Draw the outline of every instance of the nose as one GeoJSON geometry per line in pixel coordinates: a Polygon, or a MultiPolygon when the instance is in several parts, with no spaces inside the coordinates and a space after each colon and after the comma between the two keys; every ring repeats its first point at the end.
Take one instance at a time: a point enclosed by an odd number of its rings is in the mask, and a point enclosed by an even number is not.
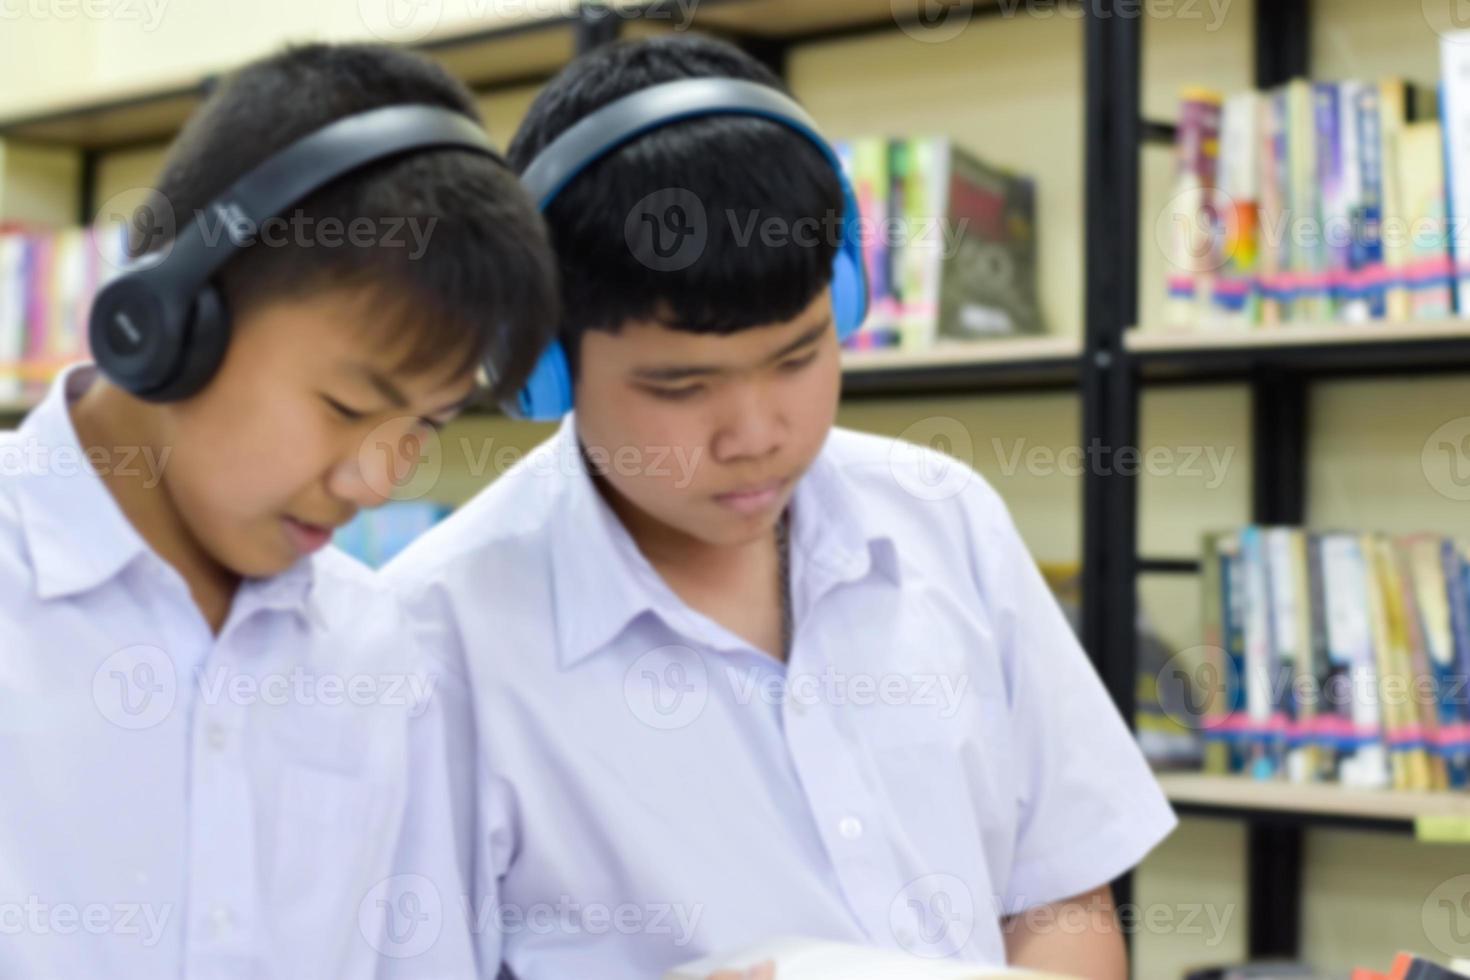
{"type": "Polygon", "coordinates": [[[730,387],[719,409],[720,418],[711,450],[715,459],[721,463],[759,461],[774,454],[781,448],[786,428],[784,411],[778,400],[764,386],[754,383],[738,383],[730,387]]]}
{"type": "Polygon", "coordinates": [[[407,499],[421,483],[431,459],[430,434],[426,434],[410,422],[403,425],[381,425],[359,443],[350,445],[328,474],[327,487],[333,496],[363,509],[376,507],[394,499],[407,499]]]}

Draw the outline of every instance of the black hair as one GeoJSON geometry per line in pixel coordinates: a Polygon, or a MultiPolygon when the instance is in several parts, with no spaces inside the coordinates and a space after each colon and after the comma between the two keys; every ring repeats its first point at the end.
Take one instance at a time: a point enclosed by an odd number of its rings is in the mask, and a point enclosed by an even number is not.
{"type": "MultiPolygon", "coordinates": [[[[323,229],[321,242],[280,234],[268,245],[265,234],[226,264],[216,279],[235,318],[260,304],[334,287],[361,288],[376,314],[363,326],[382,335],[376,339],[404,355],[400,365],[409,371],[464,370],[487,358],[493,366],[493,393],[497,399],[520,388],[555,329],[558,303],[554,259],[544,224],[513,172],[501,161],[467,150],[445,148],[388,158],[346,174],[308,196],[288,212],[302,227],[323,229]],[[348,227],[364,218],[374,222],[372,236],[326,238],[326,227],[348,227]],[[420,241],[410,239],[404,227],[417,227],[420,241]]],[[[192,218],[241,176],[290,143],[341,118],[395,104],[439,106],[481,122],[472,94],[445,70],[422,56],[383,45],[297,45],[243,67],[224,79],[187,122],[170,149],[150,203],[168,207],[179,226],[192,218]]],[[[148,239],[139,237],[136,219],[128,249],[134,256],[164,247],[172,233],[165,224],[148,239]]]]}
{"type": "MultiPolygon", "coordinates": [[[[563,189],[545,212],[562,271],[563,335],[573,359],[583,330],[615,331],[628,320],[652,320],[690,332],[726,333],[790,319],[802,311],[830,281],[843,205],[840,176],[810,139],[782,124],[749,116],[727,115],[698,118],[651,131],[601,159],[563,189]],[[648,234],[661,221],[693,230],[695,255],[650,256],[648,234]],[[808,231],[765,240],[760,227],[771,218],[780,223],[771,227],[808,231]]],[[[623,96],[660,83],[690,78],[727,77],[757,82],[790,94],[777,75],[733,45],[692,34],[608,44],[574,61],[539,93],[506,153],[512,167],[523,172],[538,152],[581,118],[623,96]]]]}

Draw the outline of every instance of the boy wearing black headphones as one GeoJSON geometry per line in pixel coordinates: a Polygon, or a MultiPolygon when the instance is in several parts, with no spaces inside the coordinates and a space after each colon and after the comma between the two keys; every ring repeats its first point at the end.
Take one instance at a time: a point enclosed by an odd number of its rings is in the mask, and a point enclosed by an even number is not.
{"type": "Polygon", "coordinates": [[[566,418],[558,434],[389,566],[388,577],[410,593],[425,644],[443,659],[453,747],[474,744],[453,779],[477,901],[492,907],[549,909],[546,923],[500,920],[478,934],[487,965],[503,960],[520,980],[649,978],[681,962],[787,935],[899,948],[920,956],[1029,966],[1122,980],[1127,963],[1108,888],[1174,828],[1176,818],[992,488],[971,469],[926,448],[834,428],[840,385],[839,343],[863,321],[862,228],[834,153],[772,73],[730,45],[689,36],[607,46],[571,65],[538,96],[508,155],[545,212],[562,268],[562,330],[518,399],[525,415],[566,418]]]}
{"type": "Polygon", "coordinates": [[[334,528],[384,500],[424,432],[447,422],[475,395],[481,367],[506,391],[520,388],[554,325],[555,269],[541,219],[483,133],[471,95],[439,67],[414,55],[379,47],[306,45],[249,65],[225,81],[189,121],[175,143],[131,249],[140,263],[104,289],[93,308],[91,338],[96,363],[70,368],[17,432],[0,434],[0,450],[24,465],[0,485],[0,976],[346,977],[398,972],[445,977],[475,975],[448,819],[443,727],[432,673],[411,646],[403,612],[368,571],[327,546],[334,528]]]}

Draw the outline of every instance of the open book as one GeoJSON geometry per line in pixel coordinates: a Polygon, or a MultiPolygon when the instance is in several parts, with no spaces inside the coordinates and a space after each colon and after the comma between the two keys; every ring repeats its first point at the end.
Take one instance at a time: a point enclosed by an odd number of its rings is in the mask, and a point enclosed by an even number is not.
{"type": "Polygon", "coordinates": [[[704,980],[717,970],[747,970],[769,960],[775,962],[775,980],[991,980],[995,978],[1026,978],[1030,980],[1068,980],[1063,977],[1000,966],[967,965],[947,959],[927,959],[896,951],[797,938],[785,938],[734,951],[713,955],[684,965],[666,974],[663,980],[704,980]]]}

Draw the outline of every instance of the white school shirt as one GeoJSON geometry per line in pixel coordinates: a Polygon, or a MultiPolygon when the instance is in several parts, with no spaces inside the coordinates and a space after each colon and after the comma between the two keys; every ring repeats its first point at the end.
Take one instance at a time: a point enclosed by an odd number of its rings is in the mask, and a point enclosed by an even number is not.
{"type": "Polygon", "coordinates": [[[779,662],[681,602],[651,567],[595,488],[577,448],[574,417],[558,433],[389,566],[386,575],[411,597],[417,627],[463,701],[447,701],[453,748],[474,744],[454,776],[484,969],[502,959],[519,980],[645,980],[698,957],[790,935],[870,944],[994,965],[1005,962],[1001,916],[1088,892],[1132,868],[1177,825],[1177,819],[993,489],[974,471],[934,452],[884,438],[835,429],[793,495],[791,521],[794,644],[787,664],[779,662]]]}
{"type": "Polygon", "coordinates": [[[93,467],[134,467],[148,480],[168,464],[121,448],[84,459],[67,407],[95,378],[95,367],[70,368],[16,432],[0,433],[0,978],[347,978],[386,975],[472,977],[474,953],[446,903],[462,892],[448,839],[442,716],[424,663],[415,659],[402,611],[366,568],[330,548],[269,580],[245,582],[219,635],[214,636],[177,572],[150,550],[119,509],[93,467]]]}

